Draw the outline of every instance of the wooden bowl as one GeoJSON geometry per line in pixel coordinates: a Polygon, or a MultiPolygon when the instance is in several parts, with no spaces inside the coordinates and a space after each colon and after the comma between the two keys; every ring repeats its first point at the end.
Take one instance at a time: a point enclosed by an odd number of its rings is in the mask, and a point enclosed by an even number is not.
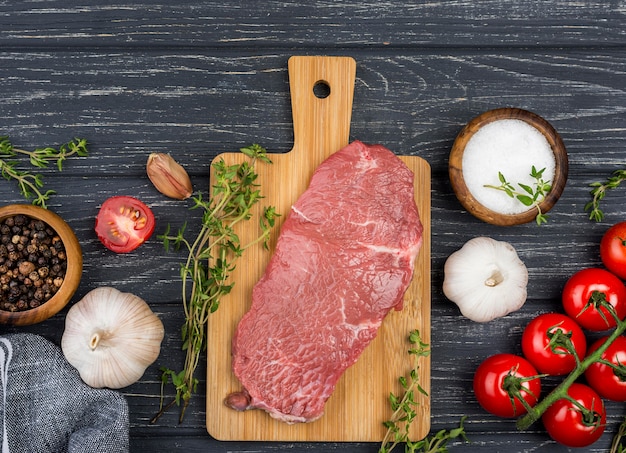
{"type": "Polygon", "coordinates": [[[495,211],[485,206],[475,199],[465,183],[462,165],[465,147],[474,134],[482,127],[497,120],[514,119],[521,120],[537,129],[545,138],[553,151],[555,159],[555,174],[551,182],[551,189],[539,206],[543,214],[548,212],[555,204],[563,192],[568,177],[568,158],[565,146],[560,136],[556,131],[546,120],[534,113],[517,108],[501,108],[485,112],[471,120],[460,132],[456,138],[449,157],[449,175],[452,187],[457,197],[464,208],[476,217],[490,224],[505,226],[510,226],[526,223],[534,220],[538,211],[534,208],[520,213],[508,214],[495,211]]]}
{"type": "Polygon", "coordinates": [[[67,267],[62,285],[51,298],[35,308],[13,312],[0,309],[0,323],[18,326],[29,325],[38,323],[54,315],[64,308],[71,299],[78,287],[82,275],[83,259],[81,247],[73,231],[65,221],[56,214],[46,209],[26,204],[16,204],[0,207],[0,222],[8,217],[22,214],[28,217],[43,221],[57,233],[63,243],[65,250],[67,267]]]}

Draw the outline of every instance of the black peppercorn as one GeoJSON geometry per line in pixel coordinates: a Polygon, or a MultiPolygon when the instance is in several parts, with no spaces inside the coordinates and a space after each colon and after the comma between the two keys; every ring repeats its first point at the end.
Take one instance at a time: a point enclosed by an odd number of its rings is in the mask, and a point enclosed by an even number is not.
{"type": "Polygon", "coordinates": [[[44,222],[24,215],[19,214],[0,221],[0,309],[13,312],[31,309],[39,306],[49,300],[59,289],[63,284],[67,267],[66,254],[62,240],[54,230],[44,222]]]}

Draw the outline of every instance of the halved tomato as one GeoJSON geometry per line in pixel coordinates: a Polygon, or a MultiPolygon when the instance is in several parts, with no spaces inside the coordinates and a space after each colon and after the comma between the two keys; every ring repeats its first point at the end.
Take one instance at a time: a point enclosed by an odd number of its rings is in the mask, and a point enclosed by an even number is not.
{"type": "Polygon", "coordinates": [[[149,207],[136,198],[129,196],[113,196],[103,203],[96,218],[95,230],[101,242],[109,249],[117,253],[126,253],[135,249],[143,243],[152,235],[155,225],[155,218],[149,207]]]}

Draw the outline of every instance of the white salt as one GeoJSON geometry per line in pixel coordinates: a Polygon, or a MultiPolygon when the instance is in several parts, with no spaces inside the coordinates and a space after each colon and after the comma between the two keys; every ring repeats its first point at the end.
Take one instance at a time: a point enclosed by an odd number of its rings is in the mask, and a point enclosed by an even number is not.
{"type": "Polygon", "coordinates": [[[463,177],[468,190],[479,203],[492,210],[504,214],[516,214],[528,211],[529,207],[502,191],[484,187],[485,185],[500,186],[499,171],[503,174],[507,181],[513,185],[516,191],[522,191],[518,183],[526,184],[534,189],[536,180],[530,176],[532,165],[538,171],[544,168],[542,180],[552,183],[555,173],[555,157],[549,143],[540,131],[524,121],[515,119],[495,120],[480,128],[470,139],[466,145],[462,160],[463,177]]]}

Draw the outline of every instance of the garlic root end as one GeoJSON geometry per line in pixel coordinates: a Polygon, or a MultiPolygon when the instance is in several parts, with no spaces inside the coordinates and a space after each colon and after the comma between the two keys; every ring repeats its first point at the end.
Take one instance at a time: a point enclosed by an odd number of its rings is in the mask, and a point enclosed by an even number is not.
{"type": "Polygon", "coordinates": [[[97,347],[100,341],[100,337],[99,333],[94,333],[91,338],[89,342],[89,346],[91,350],[95,350],[97,347]]]}
{"type": "Polygon", "coordinates": [[[503,282],[504,281],[504,277],[500,271],[500,270],[496,269],[492,274],[490,277],[485,280],[484,285],[490,287],[494,287],[503,282]]]}

